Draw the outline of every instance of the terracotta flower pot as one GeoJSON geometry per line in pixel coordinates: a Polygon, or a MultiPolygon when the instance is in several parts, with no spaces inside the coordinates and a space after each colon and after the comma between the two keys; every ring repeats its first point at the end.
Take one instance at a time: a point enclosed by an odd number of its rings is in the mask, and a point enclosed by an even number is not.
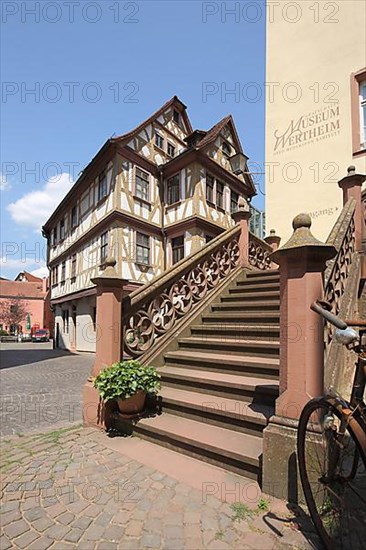
{"type": "Polygon", "coordinates": [[[142,412],[144,408],[146,396],[146,391],[139,390],[137,393],[127,399],[117,398],[117,402],[120,413],[124,415],[133,415],[142,412]]]}

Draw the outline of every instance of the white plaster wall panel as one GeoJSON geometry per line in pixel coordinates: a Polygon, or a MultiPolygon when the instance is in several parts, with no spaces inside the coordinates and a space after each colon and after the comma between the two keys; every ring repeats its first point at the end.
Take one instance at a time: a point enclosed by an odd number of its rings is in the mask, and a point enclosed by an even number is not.
{"type": "Polygon", "coordinates": [[[93,315],[93,309],[96,305],[96,301],[95,297],[88,297],[86,298],[80,299],[75,302],[76,306],[76,347],[77,351],[90,352],[95,352],[96,346],[96,342],[98,331],[97,327],[94,327],[92,315],[93,315]]]}

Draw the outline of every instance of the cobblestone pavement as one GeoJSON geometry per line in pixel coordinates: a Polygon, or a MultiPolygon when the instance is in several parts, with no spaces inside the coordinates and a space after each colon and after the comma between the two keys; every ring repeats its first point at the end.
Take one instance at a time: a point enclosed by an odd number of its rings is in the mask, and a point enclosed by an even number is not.
{"type": "Polygon", "coordinates": [[[0,434],[4,435],[21,433],[64,426],[80,422],[82,417],[81,393],[83,385],[89,376],[94,358],[94,354],[74,354],[61,350],[52,350],[52,343],[2,343],[0,354],[1,363],[0,378],[0,417],[1,421],[0,434]]]}
{"type": "MultiPolygon", "coordinates": [[[[135,549],[197,550],[204,549],[261,549],[320,548],[319,543],[307,518],[289,511],[282,505],[281,511],[265,499],[251,508],[240,502],[229,504],[202,492],[133,459],[114,449],[105,433],[91,428],[72,427],[43,434],[2,438],[2,533],[0,543],[0,549],[21,548],[40,550],[48,548],[64,550],[75,548],[82,550],[135,549]]],[[[132,440],[121,440],[122,448],[132,440]]]]}

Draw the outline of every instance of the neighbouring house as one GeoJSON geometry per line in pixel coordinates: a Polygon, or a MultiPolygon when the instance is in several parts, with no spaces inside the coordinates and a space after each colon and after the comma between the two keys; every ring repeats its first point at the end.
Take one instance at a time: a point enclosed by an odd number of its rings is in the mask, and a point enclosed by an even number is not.
{"type": "Polygon", "coordinates": [[[247,166],[248,157],[244,154],[232,116],[228,115],[208,130],[193,130],[186,107],[175,95],[150,117],[128,133],[107,140],[43,227],[43,231],[48,243],[48,265],[51,271],[51,303],[54,308],[56,345],[63,348],[94,352],[97,335],[96,318],[96,290],[92,279],[102,273],[108,257],[113,256],[117,262],[116,268],[120,277],[128,280],[127,292],[132,291],[174,265],[189,254],[198,250],[213,238],[235,224],[230,214],[238,208],[239,196],[250,200],[257,192],[247,166]]]}
{"type": "Polygon", "coordinates": [[[53,316],[50,306],[50,301],[49,282],[48,278],[39,278],[25,271],[17,275],[14,281],[5,279],[1,279],[0,284],[0,330],[6,331],[10,334],[29,333],[35,328],[48,328],[52,336],[53,328],[53,316]]]}
{"type": "MultiPolygon", "coordinates": [[[[268,229],[275,229],[285,242],[291,236],[291,222],[295,213],[308,212],[312,218],[314,234],[322,240],[327,238],[343,207],[342,193],[337,192],[337,182],[343,178],[347,166],[354,165],[357,173],[366,174],[366,61],[364,45],[366,40],[366,2],[311,3],[301,2],[296,4],[295,12],[300,16],[294,20],[279,16],[267,23],[266,81],[269,85],[266,100],[266,207],[268,229]],[[304,40],[298,37],[306,37],[307,48],[304,52],[304,40]],[[335,32],[341,23],[342,32],[335,32]],[[314,6],[320,9],[315,15],[314,6]]],[[[276,10],[284,15],[289,4],[286,0],[279,0],[276,10]]]]}

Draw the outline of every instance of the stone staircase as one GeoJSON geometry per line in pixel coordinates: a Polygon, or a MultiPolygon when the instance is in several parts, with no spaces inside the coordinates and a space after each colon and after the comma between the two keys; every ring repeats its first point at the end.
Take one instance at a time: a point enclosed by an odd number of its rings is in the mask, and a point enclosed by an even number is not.
{"type": "Polygon", "coordinates": [[[210,310],[202,315],[201,324],[191,325],[190,336],[178,339],[178,350],[165,352],[165,365],[159,369],[162,376],[162,415],[140,420],[135,427],[135,432],[141,437],[253,479],[258,479],[261,472],[262,432],[274,410],[274,402],[278,394],[279,354],[279,271],[253,271],[241,274],[223,295],[211,305],[210,310]]]}

